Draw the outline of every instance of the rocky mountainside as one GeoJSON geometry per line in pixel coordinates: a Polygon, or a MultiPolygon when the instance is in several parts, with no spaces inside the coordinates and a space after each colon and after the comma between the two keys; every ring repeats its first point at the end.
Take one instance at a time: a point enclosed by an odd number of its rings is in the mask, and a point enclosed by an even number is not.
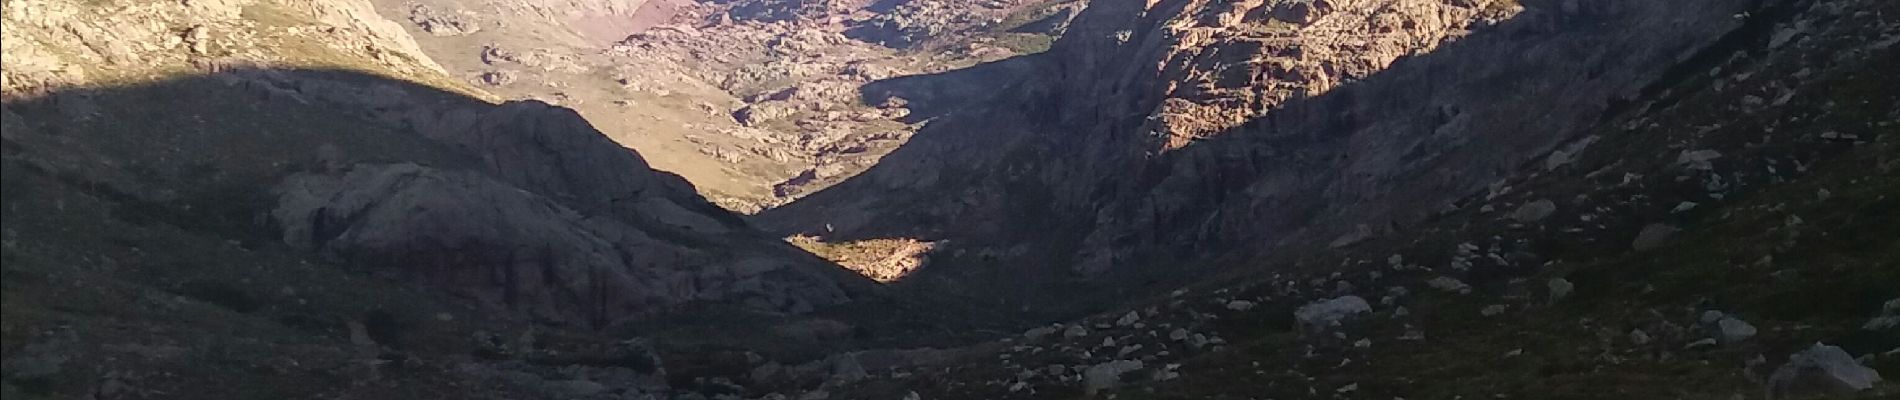
{"type": "MultiPolygon", "coordinates": [[[[148,202],[181,201],[172,191],[208,184],[199,177],[178,177],[176,182],[129,177],[126,168],[167,177],[193,170],[227,179],[285,179],[277,188],[247,188],[277,199],[270,214],[288,244],[332,258],[386,264],[478,292],[506,306],[532,308],[552,320],[601,324],[696,299],[734,299],[772,309],[799,312],[846,299],[835,279],[855,279],[771,237],[754,232],[732,214],[708,203],[676,176],[651,169],[640,156],[608,140],[575,112],[532,101],[494,105],[421,87],[351,82],[354,73],[297,70],[306,60],[275,59],[293,52],[288,42],[326,40],[310,31],[369,38],[365,44],[338,43],[331,49],[363,46],[374,54],[388,50],[397,60],[365,70],[425,76],[440,69],[417,52],[410,37],[362,3],[264,3],[180,6],[142,5],[171,20],[151,21],[151,31],[87,36],[72,27],[111,21],[100,7],[87,7],[56,15],[57,3],[19,5],[16,50],[33,69],[9,69],[10,93],[21,93],[10,142],[24,148],[18,162],[51,175],[69,175],[148,202]],[[81,122],[110,123],[122,117],[94,103],[147,86],[214,84],[221,94],[351,116],[382,129],[425,140],[467,161],[462,166],[408,164],[427,160],[400,148],[375,159],[365,159],[359,138],[295,138],[315,145],[315,153],[272,160],[263,154],[234,157],[205,149],[154,149],[119,162],[133,166],[61,165],[59,159],[90,155],[83,146],[99,140],[48,135],[81,122]],[[367,16],[301,26],[261,26],[244,13],[296,13],[302,6],[314,13],[367,16]],[[125,49],[125,60],[92,64],[56,52],[60,49],[125,49]],[[169,68],[199,68],[210,76],[185,83],[147,81],[169,68]],[[210,43],[138,49],[174,34],[210,43]],[[213,29],[248,42],[225,42],[204,32],[213,29]],[[139,65],[157,59],[180,56],[178,65],[139,65]],[[223,177],[223,170],[270,166],[223,177]],[[88,68],[126,76],[92,76],[88,68]],[[129,86],[75,90],[110,83],[129,86]],[[237,49],[196,51],[196,47],[237,49]]],[[[189,145],[218,147],[217,137],[188,137],[189,145]]],[[[244,118],[240,115],[170,115],[162,118],[244,118]]],[[[333,53],[331,61],[361,60],[333,53]]]]}
{"type": "Polygon", "coordinates": [[[1900,122],[1899,3],[1880,0],[1281,0],[1101,2],[1065,0],[7,0],[1,29],[0,232],[0,393],[10,398],[898,399],[1887,398],[1900,392],[1900,232],[1895,124],[1900,122]]]}
{"type": "Polygon", "coordinates": [[[1899,61],[1900,26],[1878,18],[1889,6],[1870,3],[1792,2],[1743,12],[1776,19],[1748,22],[1674,64],[1558,147],[1501,170],[1485,190],[1436,215],[1368,235],[1314,237],[1311,247],[1278,247],[1260,257],[1247,248],[1200,266],[1183,256],[1176,273],[1201,272],[1195,284],[1148,293],[1120,287],[1140,299],[1079,320],[1062,320],[998,340],[982,361],[903,371],[860,385],[852,397],[896,396],[913,391],[925,398],[1070,398],[1110,393],[1118,398],[1889,398],[1900,340],[1889,320],[1897,303],[1894,223],[1896,90],[1880,73],[1899,61]]]}
{"type": "Polygon", "coordinates": [[[992,88],[993,98],[953,111],[931,123],[908,144],[858,179],[761,215],[760,222],[777,229],[852,238],[960,239],[967,248],[1082,277],[1111,273],[1176,274],[1185,259],[1211,259],[1238,251],[1266,254],[1283,247],[1342,245],[1378,236],[1472,205],[1472,198],[1499,194],[1506,175],[1567,146],[1578,147],[1584,132],[1613,114],[1655,97],[1649,90],[1678,78],[1701,51],[1720,51],[1789,17],[1788,4],[1751,2],[1274,1],[1232,2],[1176,1],[1089,6],[1063,37],[1022,76],[992,88]]]}
{"type": "Polygon", "coordinates": [[[906,100],[861,103],[860,88],[893,77],[931,72],[1043,50],[1082,2],[1045,0],[981,2],[913,1],[894,5],[847,2],[765,0],[705,2],[672,0],[531,2],[511,1],[377,1],[384,15],[407,16],[405,25],[426,52],[450,68],[451,74],[506,98],[535,99],[576,109],[617,142],[639,150],[662,169],[679,173],[724,207],[748,212],[782,203],[856,174],[908,139],[915,126],[906,100]]]}
{"type": "Polygon", "coordinates": [[[530,100],[493,104],[490,96],[447,75],[397,23],[381,17],[368,1],[46,1],[5,2],[5,211],[7,395],[178,397],[208,383],[255,381],[257,386],[223,386],[201,393],[210,398],[282,397],[288,394],[442,392],[434,396],[462,398],[544,392],[541,379],[512,381],[504,388],[465,385],[524,370],[586,364],[604,368],[566,374],[642,382],[632,393],[666,389],[665,374],[622,358],[653,357],[646,346],[590,339],[591,354],[531,353],[519,346],[555,347],[532,338],[536,329],[588,331],[639,328],[644,322],[689,308],[736,314],[797,315],[873,293],[870,281],[760,231],[700,196],[684,178],[651,168],[641,155],[613,142],[574,111],[530,100]],[[471,362],[490,338],[525,333],[529,342],[471,362]],[[417,374],[413,380],[382,380],[383,373],[417,374]]]}

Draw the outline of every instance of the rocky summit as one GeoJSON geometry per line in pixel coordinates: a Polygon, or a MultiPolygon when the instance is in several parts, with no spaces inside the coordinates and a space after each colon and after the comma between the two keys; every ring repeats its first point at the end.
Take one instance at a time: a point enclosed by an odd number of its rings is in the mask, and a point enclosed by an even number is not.
{"type": "Polygon", "coordinates": [[[1888,399],[1900,388],[1900,77],[1900,1],[1864,0],[3,0],[0,20],[0,394],[7,399],[512,399],[747,400],[905,399],[1888,399]]]}

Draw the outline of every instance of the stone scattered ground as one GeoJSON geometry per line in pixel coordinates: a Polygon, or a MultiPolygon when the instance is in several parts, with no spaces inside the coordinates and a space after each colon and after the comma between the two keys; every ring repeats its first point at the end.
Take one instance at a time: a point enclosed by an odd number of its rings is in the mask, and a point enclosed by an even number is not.
{"type": "Polygon", "coordinates": [[[1888,322],[1900,295],[1893,214],[1896,186],[1894,83],[1873,72],[1895,67],[1890,41],[1863,42],[1869,34],[1892,38],[1893,27],[1849,6],[1808,16],[1833,20],[1828,28],[1798,20],[1758,45],[1776,52],[1741,49],[1660,90],[1674,94],[1622,113],[1595,131],[1493,186],[1494,190],[1424,224],[1392,235],[1232,271],[1221,278],[1093,317],[1034,328],[995,343],[996,351],[963,363],[896,371],[858,386],[853,398],[896,397],[913,391],[925,398],[1409,398],[1885,398],[1900,393],[1891,380],[1900,369],[1900,334],[1888,322]]]}

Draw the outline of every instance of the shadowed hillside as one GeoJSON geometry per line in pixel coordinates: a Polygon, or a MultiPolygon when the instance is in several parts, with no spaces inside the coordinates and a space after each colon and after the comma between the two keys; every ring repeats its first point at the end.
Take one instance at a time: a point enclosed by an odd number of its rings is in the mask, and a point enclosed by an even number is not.
{"type": "MultiPolygon", "coordinates": [[[[25,393],[74,393],[109,371],[114,346],[159,346],[150,366],[193,365],[160,386],[145,386],[147,377],[120,377],[154,393],[184,390],[204,382],[257,381],[256,386],[226,387],[231,398],[321,392],[320,387],[382,384],[397,398],[430,390],[345,373],[377,357],[400,357],[408,362],[450,363],[429,357],[476,355],[474,331],[518,331],[539,323],[603,329],[674,311],[686,301],[719,302],[718,313],[799,313],[869,292],[869,282],[771,237],[757,233],[726,211],[703,201],[682,178],[647,169],[636,154],[608,141],[572,112],[529,102],[498,105],[402,81],[349,71],[228,69],[209,75],[125,87],[66,89],[5,102],[6,324],[8,355],[57,357],[52,374],[23,380],[25,393]],[[308,359],[277,373],[241,367],[284,356],[274,346],[306,345],[333,363],[308,359]],[[355,339],[347,327],[374,325],[373,335],[403,335],[355,339]],[[248,373],[291,374],[274,382],[248,373]],[[236,354],[200,354],[243,345],[236,354]],[[152,335],[122,336],[128,330],[152,330],[152,335]],[[312,380],[309,373],[341,375],[312,380]]],[[[419,367],[424,380],[464,380],[451,363],[419,367]]]]}

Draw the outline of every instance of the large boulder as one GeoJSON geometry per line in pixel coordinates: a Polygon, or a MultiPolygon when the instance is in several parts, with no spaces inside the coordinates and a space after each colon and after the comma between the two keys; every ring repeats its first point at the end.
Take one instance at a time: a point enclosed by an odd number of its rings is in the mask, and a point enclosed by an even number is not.
{"type": "Polygon", "coordinates": [[[412,8],[408,19],[424,32],[437,36],[463,36],[478,32],[482,29],[477,22],[463,13],[438,11],[425,5],[417,4],[412,8]]]}
{"type": "Polygon", "coordinates": [[[1633,241],[1631,245],[1632,250],[1641,251],[1653,250],[1660,247],[1675,235],[1681,231],[1679,228],[1665,224],[1655,223],[1644,226],[1633,241]]]}
{"type": "Polygon", "coordinates": [[[1788,362],[1775,370],[1769,378],[1768,383],[1771,398],[1782,398],[1827,393],[1838,394],[1853,393],[1869,389],[1882,380],[1878,372],[1859,363],[1855,358],[1839,347],[1817,343],[1811,347],[1790,356],[1788,362]]]}
{"type": "Polygon", "coordinates": [[[1892,330],[1900,327],[1900,298],[1898,298],[1884,302],[1881,314],[1867,321],[1861,328],[1869,331],[1892,330]]]}
{"type": "Polygon", "coordinates": [[[1300,327],[1307,332],[1318,332],[1326,330],[1354,316],[1372,312],[1369,303],[1361,297],[1350,295],[1311,303],[1299,307],[1295,312],[1296,319],[1300,327]]]}
{"type": "Polygon", "coordinates": [[[1092,396],[1103,390],[1113,388],[1121,384],[1121,375],[1142,369],[1144,365],[1141,360],[1116,360],[1095,365],[1088,368],[1084,371],[1084,388],[1087,395],[1092,396]]]}
{"type": "Polygon", "coordinates": [[[781,101],[771,101],[749,105],[733,112],[734,120],[744,126],[751,127],[757,127],[770,121],[784,118],[795,114],[797,110],[785,104],[781,101]]]}
{"type": "Polygon", "coordinates": [[[1548,217],[1556,211],[1556,207],[1555,203],[1547,199],[1542,199],[1524,204],[1511,213],[1510,218],[1519,222],[1528,223],[1540,221],[1548,217]]]}

